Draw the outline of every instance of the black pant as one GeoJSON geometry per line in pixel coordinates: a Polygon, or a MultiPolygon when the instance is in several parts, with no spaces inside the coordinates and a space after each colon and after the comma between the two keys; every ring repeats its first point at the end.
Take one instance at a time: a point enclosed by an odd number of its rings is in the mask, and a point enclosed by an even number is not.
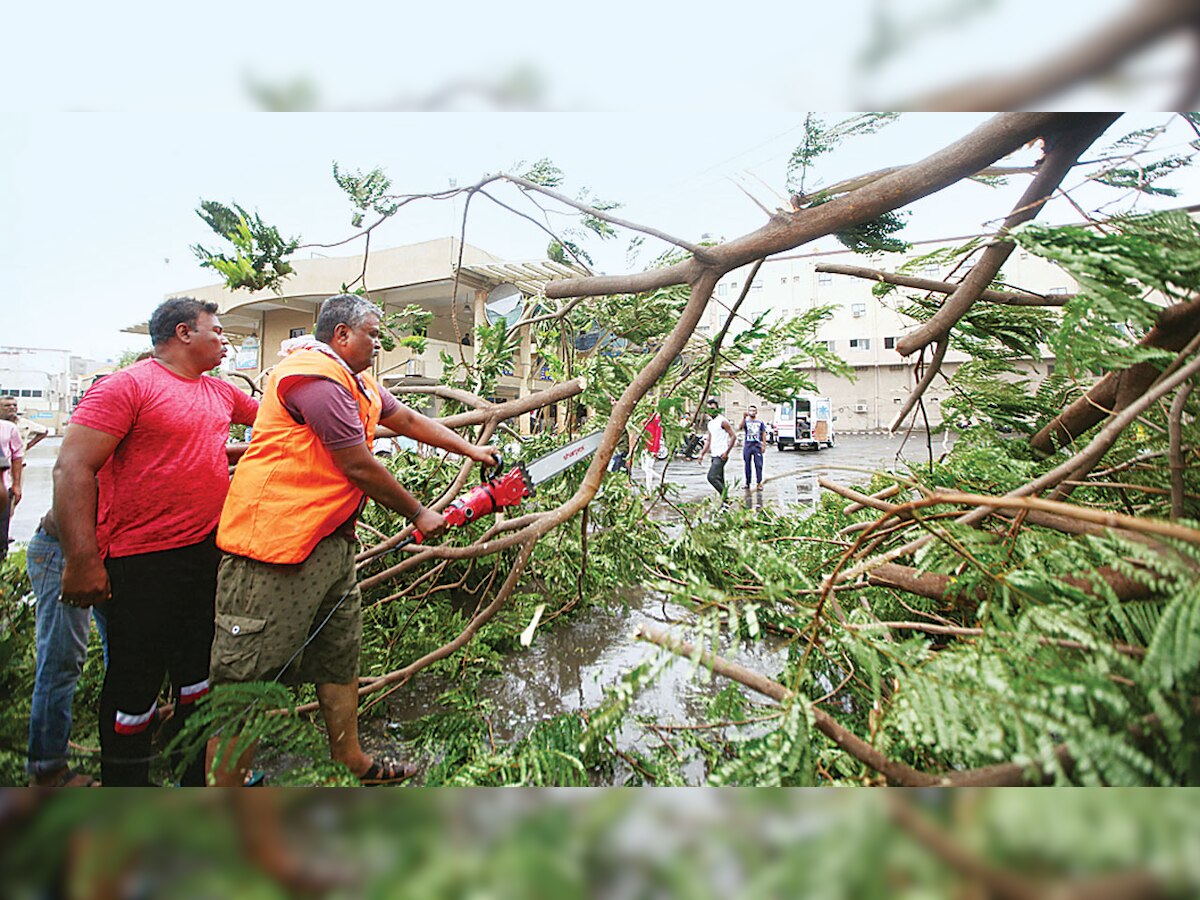
{"type": "Polygon", "coordinates": [[[711,486],[720,494],[724,494],[725,488],[725,467],[727,463],[727,459],[719,455],[713,455],[711,458],[707,479],[711,486]]]}
{"type": "Polygon", "coordinates": [[[11,510],[11,492],[7,490],[0,484],[0,529],[0,562],[6,558],[9,544],[9,533],[11,510]]]}
{"type": "MultiPolygon", "coordinates": [[[[156,703],[166,675],[170,677],[175,708],[172,731],[182,726],[198,698],[207,692],[210,654],[214,631],[216,577],[220,554],[211,535],[204,542],[180,548],[106,560],[113,596],[108,605],[109,661],[101,697],[100,732],[102,754],[101,782],[110,786],[146,786],[149,782],[152,728],[156,720],[156,703]]],[[[186,786],[204,786],[204,753],[201,747],[197,757],[189,766],[181,782],[186,786]]]]}

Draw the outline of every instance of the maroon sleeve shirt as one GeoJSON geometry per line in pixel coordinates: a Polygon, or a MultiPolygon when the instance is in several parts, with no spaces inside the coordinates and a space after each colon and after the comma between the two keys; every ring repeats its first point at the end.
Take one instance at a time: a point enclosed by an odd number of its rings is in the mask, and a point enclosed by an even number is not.
{"type": "MultiPolygon", "coordinates": [[[[365,442],[366,438],[355,399],[343,385],[319,376],[289,378],[285,384],[284,405],[297,421],[308,425],[330,451],[345,449],[365,442]]],[[[388,391],[381,391],[382,408],[380,418],[385,420],[399,408],[399,402],[388,391]]]]}

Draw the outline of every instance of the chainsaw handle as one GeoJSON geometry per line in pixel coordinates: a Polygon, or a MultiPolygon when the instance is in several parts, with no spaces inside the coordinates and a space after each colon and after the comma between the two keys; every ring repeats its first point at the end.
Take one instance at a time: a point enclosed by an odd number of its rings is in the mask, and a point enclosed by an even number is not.
{"type": "Polygon", "coordinates": [[[490,447],[488,448],[492,453],[496,463],[493,467],[481,462],[481,483],[487,483],[490,479],[499,475],[503,468],[504,462],[503,455],[499,448],[490,447]]]}

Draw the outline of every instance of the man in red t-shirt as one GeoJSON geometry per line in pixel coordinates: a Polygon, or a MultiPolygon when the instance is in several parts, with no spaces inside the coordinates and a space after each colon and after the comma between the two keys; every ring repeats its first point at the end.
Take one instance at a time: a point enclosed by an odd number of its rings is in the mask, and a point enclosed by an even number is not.
{"type": "MultiPolygon", "coordinates": [[[[213,633],[216,571],[220,556],[213,538],[229,483],[226,447],[231,423],[253,424],[258,403],[231,385],[205,373],[219,365],[229,348],[213,303],[175,297],[158,306],[149,322],[154,355],[104,379],[88,391],[72,415],[54,470],[54,508],[65,555],[62,583],[62,602],[81,608],[108,601],[109,662],[101,698],[100,724],[102,782],[108,785],[144,785],[148,783],[151,726],[164,676],[169,674],[180,723],[208,688],[208,659],[213,633]]],[[[199,758],[184,777],[184,784],[204,785],[203,758],[199,758]]]]}

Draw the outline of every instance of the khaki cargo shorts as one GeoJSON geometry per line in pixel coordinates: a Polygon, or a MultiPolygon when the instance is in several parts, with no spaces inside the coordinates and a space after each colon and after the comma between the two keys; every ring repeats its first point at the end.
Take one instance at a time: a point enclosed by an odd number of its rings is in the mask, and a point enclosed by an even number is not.
{"type": "Polygon", "coordinates": [[[335,534],[322,540],[303,563],[293,565],[271,564],[225,553],[219,565],[216,601],[216,629],[212,648],[210,680],[213,684],[276,680],[286,683],[346,684],[357,681],[361,640],[361,597],[356,581],[354,561],[356,546],[335,534]]]}

